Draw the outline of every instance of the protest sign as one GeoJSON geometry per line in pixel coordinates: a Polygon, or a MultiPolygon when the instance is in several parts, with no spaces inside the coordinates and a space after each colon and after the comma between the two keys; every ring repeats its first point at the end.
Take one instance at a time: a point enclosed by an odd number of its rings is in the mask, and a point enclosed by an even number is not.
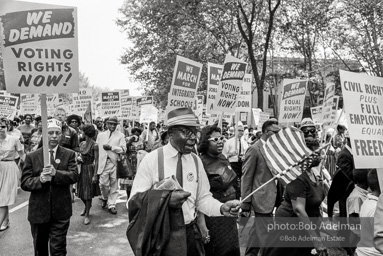
{"type": "Polygon", "coordinates": [[[101,103],[101,116],[104,118],[112,116],[115,116],[120,117],[121,115],[121,109],[120,92],[118,91],[113,91],[109,92],[102,92],[101,95],[102,96],[101,103]]]}
{"type": "Polygon", "coordinates": [[[236,58],[226,54],[226,56],[223,69],[221,79],[219,83],[216,97],[215,101],[213,105],[213,110],[216,111],[228,113],[232,113],[235,112],[237,101],[238,96],[242,85],[246,70],[247,64],[241,60],[236,58]]]}
{"type": "Polygon", "coordinates": [[[121,112],[122,110],[121,118],[126,119],[133,119],[131,118],[133,107],[133,97],[132,97],[122,94],[121,97],[121,112]]]}
{"type": "Polygon", "coordinates": [[[259,118],[259,122],[257,128],[258,126],[258,130],[261,130],[263,125],[266,121],[270,119],[270,113],[265,112],[261,112],[259,118]]]}
{"type": "Polygon", "coordinates": [[[143,104],[145,105],[141,105],[140,121],[138,122],[143,123],[149,123],[153,121],[157,123],[158,113],[158,109],[152,105],[148,104],[143,104]]]}
{"type": "Polygon", "coordinates": [[[312,107],[310,108],[311,112],[311,116],[314,123],[317,124],[322,123],[322,106],[318,106],[316,107],[312,107]]]}
{"type": "Polygon", "coordinates": [[[24,115],[25,114],[31,114],[40,115],[40,106],[38,100],[38,94],[21,94],[20,99],[20,114],[24,115]]]}
{"type": "Polygon", "coordinates": [[[250,112],[251,110],[251,90],[252,78],[252,74],[245,74],[241,88],[240,94],[239,94],[237,102],[236,112],[250,112]]]}
{"type": "Polygon", "coordinates": [[[255,125],[257,125],[258,127],[260,119],[260,114],[262,111],[262,109],[256,108],[252,108],[252,111],[255,125]]]}
{"type": "Polygon", "coordinates": [[[331,118],[333,117],[332,114],[333,98],[335,93],[335,84],[333,83],[327,83],[325,90],[323,103],[322,112],[322,117],[321,119],[323,123],[327,123],[331,124],[334,120],[331,118]]]}
{"type": "Polygon", "coordinates": [[[195,98],[199,82],[202,69],[202,64],[180,56],[177,56],[176,61],[172,82],[168,96],[168,104],[166,110],[169,111],[176,108],[180,108],[184,107],[193,108],[193,104],[195,104],[195,98]]]}
{"type": "Polygon", "coordinates": [[[79,77],[77,35],[78,30],[77,25],[77,11],[75,7],[68,7],[36,3],[16,1],[0,1],[0,34],[3,39],[2,42],[5,82],[7,86],[7,91],[15,93],[73,93],[78,91],[79,85],[79,77]]]}
{"type": "Polygon", "coordinates": [[[201,123],[202,121],[203,104],[204,96],[202,95],[197,95],[196,98],[195,110],[194,111],[195,114],[198,118],[201,123]]]}
{"type": "Polygon", "coordinates": [[[95,106],[94,110],[95,108],[95,113],[96,117],[102,117],[102,103],[101,101],[97,101],[96,103],[95,101],[95,106]]]}
{"type": "Polygon", "coordinates": [[[214,104],[218,89],[219,81],[220,81],[223,67],[223,65],[214,64],[212,63],[208,63],[208,84],[207,88],[206,113],[209,114],[216,113],[213,109],[213,104],[214,104]]]}
{"type": "Polygon", "coordinates": [[[283,123],[300,122],[302,118],[304,103],[306,93],[307,83],[308,81],[303,80],[287,79],[283,79],[283,92],[281,100],[280,108],[280,112],[278,122],[283,123]]]}
{"type": "Polygon", "coordinates": [[[79,93],[73,93],[73,100],[72,105],[71,103],[72,108],[71,112],[76,115],[83,116],[88,108],[89,104],[93,105],[93,89],[91,88],[80,88],[79,93]]]}
{"type": "Polygon", "coordinates": [[[346,115],[353,153],[355,168],[383,168],[383,160],[382,162],[383,151],[383,78],[371,76],[364,74],[349,72],[340,70],[340,77],[344,103],[344,108],[346,115]]]}
{"type": "Polygon", "coordinates": [[[13,120],[17,110],[18,98],[18,97],[6,95],[0,95],[0,117],[3,117],[13,120]]]}
{"type": "Polygon", "coordinates": [[[151,96],[147,96],[143,97],[140,97],[136,98],[136,105],[139,106],[145,105],[149,105],[153,104],[153,97],[151,96]]]}

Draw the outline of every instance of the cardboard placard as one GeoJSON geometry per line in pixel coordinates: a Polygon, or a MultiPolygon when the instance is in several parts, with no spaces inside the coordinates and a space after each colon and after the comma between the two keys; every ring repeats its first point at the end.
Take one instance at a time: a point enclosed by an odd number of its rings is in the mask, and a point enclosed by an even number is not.
{"type": "Polygon", "coordinates": [[[113,91],[109,92],[103,92],[101,93],[102,97],[101,102],[101,115],[104,119],[105,118],[112,116],[121,117],[121,109],[120,92],[118,91],[113,91]]]}
{"type": "Polygon", "coordinates": [[[213,106],[213,110],[216,111],[228,113],[233,113],[235,112],[238,96],[240,92],[243,81],[245,75],[247,64],[241,60],[234,57],[230,55],[226,55],[223,69],[221,79],[219,83],[218,89],[215,101],[213,106]]]}
{"type": "MultiPolygon", "coordinates": [[[[245,74],[241,88],[240,94],[239,94],[237,102],[236,112],[250,112],[251,110],[251,90],[252,78],[252,74],[245,74]]],[[[243,121],[248,121],[246,120],[240,120],[243,121]]]]}
{"type": "Polygon", "coordinates": [[[313,121],[315,124],[319,124],[322,123],[322,106],[318,106],[316,107],[312,107],[310,108],[311,112],[311,116],[313,121]]]}
{"type": "Polygon", "coordinates": [[[78,47],[77,9],[73,7],[60,6],[36,3],[16,1],[0,1],[0,34],[3,39],[2,44],[5,82],[7,86],[7,91],[15,93],[73,93],[78,92],[79,84],[78,47]]]}
{"type": "Polygon", "coordinates": [[[344,109],[346,114],[355,165],[356,168],[383,168],[383,160],[382,162],[383,151],[383,78],[371,76],[364,74],[349,72],[340,70],[340,75],[344,104],[344,109]]]}
{"type": "Polygon", "coordinates": [[[0,117],[4,117],[8,119],[13,120],[13,119],[16,114],[18,102],[18,97],[6,95],[0,95],[0,117]]]}
{"type": "Polygon", "coordinates": [[[300,122],[302,118],[304,103],[307,87],[307,81],[303,80],[289,79],[283,79],[283,92],[281,100],[279,117],[278,119],[279,123],[285,123],[300,122]]]}
{"type": "Polygon", "coordinates": [[[206,109],[206,113],[209,114],[217,113],[217,112],[213,110],[213,107],[217,93],[218,89],[219,82],[221,78],[223,67],[223,65],[214,64],[212,63],[208,63],[208,79],[207,92],[206,109]]]}

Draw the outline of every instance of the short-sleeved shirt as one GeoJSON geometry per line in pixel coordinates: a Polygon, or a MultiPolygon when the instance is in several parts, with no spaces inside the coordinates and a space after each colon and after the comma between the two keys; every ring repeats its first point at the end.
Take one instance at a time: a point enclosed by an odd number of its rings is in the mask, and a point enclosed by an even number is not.
{"type": "Polygon", "coordinates": [[[367,198],[362,205],[360,212],[361,222],[361,237],[360,241],[356,250],[358,256],[374,256],[383,255],[373,247],[374,229],[374,222],[369,218],[374,218],[376,208],[378,200],[378,197],[368,193],[367,198]]]}
{"type": "Polygon", "coordinates": [[[356,184],[353,190],[349,196],[346,201],[347,212],[347,216],[354,213],[359,214],[360,212],[361,207],[363,203],[367,198],[368,191],[364,189],[359,187],[356,184]]]}
{"type": "Polygon", "coordinates": [[[276,216],[281,217],[297,217],[293,210],[292,204],[291,200],[296,200],[298,197],[306,199],[305,208],[306,213],[310,217],[320,217],[320,206],[325,197],[325,191],[322,185],[312,181],[306,172],[304,172],[294,180],[287,185],[284,196],[284,200],[279,208],[277,209],[276,216]]]}
{"type": "Polygon", "coordinates": [[[7,135],[3,143],[0,144],[0,160],[13,160],[17,158],[18,156],[17,150],[18,151],[22,151],[23,149],[22,145],[20,142],[19,138],[7,135]]]}

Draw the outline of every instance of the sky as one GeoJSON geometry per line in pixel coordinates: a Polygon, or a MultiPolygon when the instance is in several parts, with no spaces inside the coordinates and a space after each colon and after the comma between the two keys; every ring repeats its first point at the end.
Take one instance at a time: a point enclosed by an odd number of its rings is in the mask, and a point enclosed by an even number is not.
{"type": "Polygon", "coordinates": [[[130,75],[126,67],[120,64],[119,58],[124,51],[123,49],[129,45],[129,41],[116,24],[116,20],[120,15],[117,10],[123,5],[124,0],[113,0],[109,1],[101,0],[22,0],[28,2],[34,2],[66,6],[72,6],[77,7],[78,25],[79,69],[90,79],[90,84],[99,87],[108,88],[112,90],[119,89],[129,89],[132,96],[138,96],[142,94],[138,89],[139,84],[129,80],[130,75]]]}

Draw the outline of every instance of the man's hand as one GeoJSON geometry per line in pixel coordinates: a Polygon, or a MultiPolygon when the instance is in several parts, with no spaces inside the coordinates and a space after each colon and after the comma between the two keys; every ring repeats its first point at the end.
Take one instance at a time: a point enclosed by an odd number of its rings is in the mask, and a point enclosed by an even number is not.
{"type": "Polygon", "coordinates": [[[249,202],[244,202],[241,204],[241,208],[243,212],[250,212],[251,210],[251,203],[249,202]]]}
{"type": "Polygon", "coordinates": [[[108,150],[107,151],[112,149],[112,147],[108,144],[104,144],[103,146],[104,150],[108,150]]]}
{"type": "Polygon", "coordinates": [[[220,210],[223,215],[229,217],[237,216],[239,212],[239,200],[231,200],[229,201],[228,201],[222,205],[220,210]]]}
{"type": "Polygon", "coordinates": [[[181,190],[177,190],[172,192],[170,200],[169,205],[171,208],[181,208],[183,203],[184,203],[191,194],[192,193],[181,190]]]}
{"type": "Polygon", "coordinates": [[[50,181],[52,180],[52,176],[48,175],[50,174],[45,174],[43,171],[40,175],[40,179],[41,183],[51,182],[50,181]]]}
{"type": "Polygon", "coordinates": [[[53,165],[48,165],[44,167],[43,170],[43,174],[46,175],[50,175],[52,177],[56,175],[56,170],[53,165]]]}

